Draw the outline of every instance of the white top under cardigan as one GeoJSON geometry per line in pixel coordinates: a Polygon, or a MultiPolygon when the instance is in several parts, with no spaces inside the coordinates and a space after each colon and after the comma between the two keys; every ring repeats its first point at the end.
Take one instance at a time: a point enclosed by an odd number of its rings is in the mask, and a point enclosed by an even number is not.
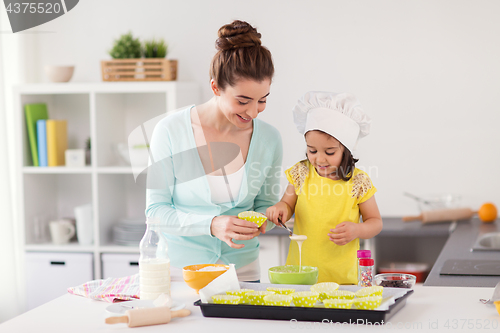
{"type": "MultiPolygon", "coordinates": [[[[210,187],[212,202],[216,204],[223,204],[232,202],[238,196],[240,191],[245,169],[245,164],[239,170],[234,173],[223,176],[219,176],[207,175],[207,179],[210,187]]],[[[260,280],[260,264],[259,257],[251,263],[239,268],[236,270],[239,281],[255,281],[260,280]]],[[[220,259],[216,263],[223,263],[220,259]]]]}
{"type": "Polygon", "coordinates": [[[245,165],[243,165],[239,170],[234,173],[223,176],[219,176],[207,175],[207,180],[209,184],[211,195],[212,202],[215,204],[219,204],[230,203],[238,196],[241,188],[242,181],[244,177],[245,165]]]}

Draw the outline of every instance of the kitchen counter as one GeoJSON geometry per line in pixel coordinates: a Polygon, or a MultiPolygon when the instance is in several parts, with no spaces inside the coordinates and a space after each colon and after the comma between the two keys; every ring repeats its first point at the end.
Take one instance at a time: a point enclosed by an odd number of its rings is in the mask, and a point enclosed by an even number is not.
{"type": "Polygon", "coordinates": [[[372,255],[375,259],[376,269],[387,267],[389,263],[400,262],[406,262],[423,263],[428,265],[428,271],[433,266],[448,239],[452,229],[453,223],[423,224],[419,221],[411,222],[405,222],[400,218],[390,217],[392,218],[383,217],[383,229],[377,236],[369,240],[366,245],[368,249],[372,250],[372,255]]]}
{"type": "Polygon", "coordinates": [[[451,223],[423,224],[419,221],[409,222],[404,222],[401,218],[389,217],[383,217],[383,229],[377,236],[387,237],[392,236],[397,236],[404,237],[408,236],[413,237],[448,237],[451,231],[451,223]]]}
{"type": "MultiPolygon", "coordinates": [[[[430,224],[424,224],[419,221],[403,222],[401,218],[391,217],[382,219],[384,224],[383,230],[373,240],[371,246],[378,264],[390,261],[404,261],[427,262],[432,268],[424,284],[426,286],[488,287],[494,287],[500,280],[500,276],[444,276],[438,275],[447,259],[475,260],[500,260],[500,251],[470,251],[479,234],[500,231],[500,227],[498,219],[495,223],[482,223],[479,219],[475,218],[468,221],[449,222],[430,224]]],[[[288,233],[284,228],[276,227],[265,234],[271,236],[282,236],[284,240],[288,241],[288,233]]],[[[293,220],[286,223],[293,228],[293,220]]],[[[284,248],[288,249],[288,242],[284,248]]]]}
{"type": "MultiPolygon", "coordinates": [[[[412,295],[407,299],[407,304],[384,325],[386,329],[409,332],[452,330],[453,332],[468,331],[497,331],[500,327],[500,318],[494,306],[480,303],[479,298],[489,298],[493,292],[493,288],[462,288],[428,287],[417,284],[412,295]]],[[[90,300],[82,297],[67,294],[10,320],[0,325],[0,332],[78,332],[110,332],[125,331],[129,328],[124,324],[107,325],[103,322],[109,315],[105,310],[111,303],[90,300]]],[[[184,318],[175,318],[166,326],[162,325],[134,328],[133,332],[239,332],[276,332],[289,329],[347,329],[351,332],[364,332],[374,328],[366,325],[347,324],[343,326],[324,323],[216,318],[206,318],[202,316],[200,308],[192,304],[200,297],[183,282],[172,282],[172,296],[175,301],[184,303],[193,314],[184,318]]]]}
{"type": "Polygon", "coordinates": [[[399,218],[383,218],[384,224],[383,231],[373,239],[377,263],[386,262],[388,257],[393,261],[427,262],[432,268],[423,285],[428,286],[484,287],[494,287],[500,280],[500,276],[443,276],[439,274],[445,262],[449,259],[474,260],[500,260],[500,251],[470,251],[479,234],[500,231],[499,221],[492,223],[483,223],[477,218],[465,221],[424,224],[419,221],[404,222],[399,218]]]}
{"type": "MultiPolygon", "coordinates": [[[[400,217],[382,217],[383,221],[383,228],[378,236],[411,236],[415,237],[428,236],[447,236],[451,233],[450,227],[451,223],[423,224],[419,221],[411,222],[404,222],[400,217]]],[[[276,226],[265,234],[262,235],[279,235],[288,236],[289,232],[284,228],[276,226]]],[[[287,226],[293,229],[293,218],[286,222],[287,226]]]]}
{"type": "MultiPolygon", "coordinates": [[[[432,268],[425,282],[425,286],[488,287],[494,287],[500,280],[500,276],[443,276],[439,275],[444,263],[449,259],[482,260],[500,260],[500,251],[479,251],[471,252],[471,248],[480,233],[484,233],[500,231],[499,220],[494,223],[486,224],[475,218],[468,221],[449,222],[430,224],[424,224],[419,221],[403,222],[401,218],[383,218],[384,226],[380,234],[375,237],[370,245],[378,265],[391,261],[402,262],[412,261],[428,263],[432,268]]],[[[288,233],[284,228],[276,227],[265,234],[269,236],[281,236],[284,242],[288,240],[288,233]]],[[[283,248],[283,258],[286,258],[287,243],[283,248]]],[[[293,222],[288,221],[288,225],[293,227],[293,222]]]]}
{"type": "Polygon", "coordinates": [[[432,268],[425,282],[424,286],[431,286],[486,287],[494,287],[500,280],[500,276],[444,276],[439,274],[446,260],[451,259],[476,260],[500,260],[500,251],[470,251],[480,233],[496,232],[500,230],[498,219],[495,223],[484,224],[478,218],[467,221],[460,221],[456,223],[456,227],[450,235],[445,245],[432,268]]]}

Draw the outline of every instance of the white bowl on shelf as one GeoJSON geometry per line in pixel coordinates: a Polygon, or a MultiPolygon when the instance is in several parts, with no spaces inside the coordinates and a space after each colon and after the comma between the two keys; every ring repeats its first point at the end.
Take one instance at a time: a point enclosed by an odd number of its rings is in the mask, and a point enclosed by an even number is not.
{"type": "Polygon", "coordinates": [[[74,71],[75,66],[64,66],[46,65],[45,68],[45,72],[50,80],[50,81],[55,82],[68,82],[72,78],[74,71]]]}

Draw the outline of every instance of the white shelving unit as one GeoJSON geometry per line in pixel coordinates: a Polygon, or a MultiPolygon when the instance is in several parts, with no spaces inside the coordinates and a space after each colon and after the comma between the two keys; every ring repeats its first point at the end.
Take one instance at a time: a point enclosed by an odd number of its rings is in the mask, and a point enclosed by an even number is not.
{"type": "Polygon", "coordinates": [[[64,252],[91,253],[93,257],[93,279],[102,278],[102,263],[101,256],[106,253],[137,254],[139,248],[114,245],[112,241],[112,228],[120,218],[143,218],[145,209],[146,176],[143,172],[135,182],[131,166],[122,163],[115,148],[117,143],[127,143],[129,134],[135,129],[149,120],[187,105],[199,103],[199,88],[196,83],[180,82],[138,82],[104,83],[58,84],[43,84],[23,85],[15,88],[15,130],[16,136],[15,149],[17,158],[16,189],[15,203],[19,220],[18,229],[24,240],[24,248],[26,252],[64,252]],[[91,138],[91,165],[82,168],[54,167],[33,167],[27,135],[23,106],[28,103],[46,103],[50,119],[68,119],[68,149],[83,149],[87,138],[91,138]],[[32,233],[35,217],[43,218],[47,221],[67,217],[74,217],[73,207],[92,202],[94,223],[94,244],[86,247],[74,242],[64,245],[54,245],[50,243],[36,243],[32,233]]]}

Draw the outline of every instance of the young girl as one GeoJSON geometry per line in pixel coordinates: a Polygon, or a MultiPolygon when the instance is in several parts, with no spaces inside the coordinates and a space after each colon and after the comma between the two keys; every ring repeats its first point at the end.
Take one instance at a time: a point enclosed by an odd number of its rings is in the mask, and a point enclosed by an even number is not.
{"type": "MultiPolygon", "coordinates": [[[[319,267],[319,282],[335,282],[341,284],[358,284],[356,252],[359,248],[359,238],[368,239],[378,234],[382,228],[382,221],[374,195],[376,190],[367,174],[354,166],[357,159],[353,158],[352,151],[358,139],[369,133],[370,120],[364,113],[355,97],[344,93],[340,94],[324,92],[308,92],[299,101],[293,111],[295,124],[300,133],[305,135],[307,146],[307,160],[301,161],[285,171],[289,184],[281,201],[265,211],[269,220],[279,226],[278,218],[285,223],[295,212],[294,233],[308,236],[302,247],[302,265],[319,267]],[[360,214],[363,218],[363,223],[359,222],[360,214]]],[[[286,265],[299,265],[299,252],[296,242],[291,242],[286,265]]]]}

